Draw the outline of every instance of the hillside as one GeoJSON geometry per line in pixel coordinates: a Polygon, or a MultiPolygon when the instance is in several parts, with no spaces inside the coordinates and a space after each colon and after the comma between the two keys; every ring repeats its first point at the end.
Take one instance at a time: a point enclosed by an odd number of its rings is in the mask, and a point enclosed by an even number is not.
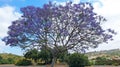
{"type": "Polygon", "coordinates": [[[89,52],[85,54],[90,58],[94,58],[98,57],[103,56],[116,57],[120,57],[120,49],[114,49],[110,50],[106,50],[100,51],[89,52]]]}
{"type": "Polygon", "coordinates": [[[13,64],[17,62],[19,60],[24,58],[24,57],[13,54],[4,53],[0,53],[0,64],[13,64]]]}
{"type": "Polygon", "coordinates": [[[0,56],[5,59],[8,58],[13,58],[15,59],[24,58],[21,56],[9,53],[0,53],[0,56]]]}

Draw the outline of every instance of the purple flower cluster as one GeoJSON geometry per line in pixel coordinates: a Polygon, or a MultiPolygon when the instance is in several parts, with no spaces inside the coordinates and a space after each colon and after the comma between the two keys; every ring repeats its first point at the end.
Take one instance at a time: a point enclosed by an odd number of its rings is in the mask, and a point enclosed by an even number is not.
{"type": "Polygon", "coordinates": [[[93,6],[89,3],[84,3],[74,4],[71,2],[66,3],[66,5],[56,5],[55,3],[53,4],[50,2],[49,4],[45,4],[41,9],[40,7],[28,6],[20,9],[23,14],[19,20],[13,21],[11,26],[9,26],[8,36],[4,38],[3,39],[4,42],[9,45],[14,46],[18,45],[21,46],[26,46],[27,44],[28,48],[30,45],[39,44],[39,46],[46,45],[53,48],[54,47],[61,46],[61,45],[68,49],[71,49],[79,45],[81,46],[76,48],[84,49],[80,47],[82,47],[86,48],[90,47],[94,47],[101,43],[106,42],[110,39],[112,39],[112,34],[115,33],[113,30],[109,29],[108,30],[109,33],[106,33],[106,29],[105,31],[101,26],[101,22],[103,22],[107,20],[101,16],[97,15],[94,11],[93,13],[93,6]],[[87,47],[85,47],[83,46],[87,45],[87,47]]]}

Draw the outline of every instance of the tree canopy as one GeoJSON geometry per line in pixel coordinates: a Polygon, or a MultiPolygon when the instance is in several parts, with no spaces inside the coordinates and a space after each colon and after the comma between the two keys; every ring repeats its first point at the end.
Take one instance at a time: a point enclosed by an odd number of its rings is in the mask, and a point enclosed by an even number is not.
{"type": "Polygon", "coordinates": [[[113,32],[115,35],[115,32],[114,31],[110,29],[106,29],[106,30],[102,28],[101,23],[106,21],[106,19],[93,11],[94,10],[93,6],[89,3],[88,2],[86,3],[73,4],[72,2],[67,2],[66,5],[60,5],[53,3],[49,2],[48,4],[44,4],[44,6],[43,7],[39,7],[29,6],[21,8],[21,12],[23,13],[20,19],[13,21],[11,25],[9,27],[8,36],[4,37],[3,41],[8,45],[13,46],[19,46],[22,48],[32,48],[34,47],[41,48],[41,46],[46,46],[49,48],[51,48],[51,51],[54,53],[52,54],[57,54],[64,51],[69,50],[85,51],[83,50],[85,49],[89,49],[87,48],[92,47],[94,48],[98,46],[98,44],[100,44],[104,42],[108,42],[108,40],[112,40],[113,32]],[[60,49],[57,47],[62,46],[64,47],[64,49],[60,49]],[[53,48],[57,48],[54,50],[52,50],[53,48]]]}
{"type": "MultiPolygon", "coordinates": [[[[66,3],[66,6],[53,4],[50,2],[49,4],[45,4],[41,9],[40,7],[28,6],[20,9],[23,14],[20,19],[17,20],[12,22],[12,25],[9,26],[8,36],[3,39],[7,45],[14,46],[19,46],[23,48],[26,47],[33,46],[37,46],[46,45],[50,47],[56,47],[60,45],[62,45],[68,49],[75,47],[75,48],[79,46],[80,49],[85,48],[91,46],[95,47],[99,44],[103,42],[106,42],[113,37],[109,34],[105,32],[107,30],[102,29],[101,25],[101,22],[105,21],[105,18],[101,17],[103,16],[98,15],[94,12],[93,11],[93,6],[89,3],[72,4],[72,2],[66,3]]],[[[110,29],[108,29],[108,32],[110,32],[114,33],[115,32],[110,29]]]]}

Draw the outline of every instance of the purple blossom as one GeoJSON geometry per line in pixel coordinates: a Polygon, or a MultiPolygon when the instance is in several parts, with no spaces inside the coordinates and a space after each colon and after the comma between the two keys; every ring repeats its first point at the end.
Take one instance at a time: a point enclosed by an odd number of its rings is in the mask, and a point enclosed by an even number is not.
{"type": "MultiPolygon", "coordinates": [[[[65,6],[53,4],[50,1],[49,4],[45,4],[43,7],[39,7],[29,6],[21,8],[21,11],[23,14],[20,19],[13,21],[12,24],[7,28],[9,28],[8,35],[7,37],[3,38],[3,41],[7,44],[11,46],[13,45],[22,46],[20,45],[25,46],[27,45],[28,47],[32,44],[39,44],[39,46],[42,46],[46,44],[47,46],[51,48],[56,47],[56,45],[66,47],[67,49],[74,48],[73,46],[75,46],[82,45],[77,48],[82,49],[81,47],[83,47],[83,45],[87,45],[85,46],[89,47],[99,46],[97,45],[104,42],[108,42],[111,38],[112,40],[113,34],[117,33],[115,31],[110,29],[106,30],[103,29],[101,25],[101,22],[105,21],[106,19],[93,11],[94,8],[93,8],[92,4],[88,3],[72,4],[72,2],[66,3],[66,5],[65,6]],[[108,33],[105,32],[108,31],[108,33]],[[91,45],[92,43],[92,46],[91,45]]],[[[86,49],[86,48],[82,48],[84,49],[86,49]]]]}
{"type": "Polygon", "coordinates": [[[117,34],[114,30],[108,29],[108,32],[110,32],[114,34],[117,34]]]}

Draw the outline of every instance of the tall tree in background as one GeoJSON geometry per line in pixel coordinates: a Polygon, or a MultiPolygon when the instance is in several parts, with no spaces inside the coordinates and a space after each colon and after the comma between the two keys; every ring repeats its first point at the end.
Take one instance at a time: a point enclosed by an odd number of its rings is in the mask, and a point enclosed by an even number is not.
{"type": "Polygon", "coordinates": [[[12,22],[12,25],[9,26],[8,36],[6,38],[5,36],[3,40],[6,44],[7,45],[14,46],[18,46],[24,49],[36,47],[39,48],[41,48],[41,46],[45,46],[47,50],[49,47],[51,52],[52,52],[53,60],[52,67],[54,66],[54,59],[58,54],[67,50],[71,50],[84,51],[84,49],[89,49],[87,48],[92,47],[94,48],[98,46],[98,44],[100,44],[104,42],[108,42],[108,40],[112,40],[112,33],[116,33],[114,31],[110,29],[104,30],[101,26],[101,22],[107,21],[106,20],[106,19],[99,15],[93,12],[93,6],[89,3],[72,4],[72,2],[65,3],[67,4],[65,5],[58,5],[54,3],[52,5],[51,1],[49,4],[45,4],[41,9],[40,7],[28,6],[20,9],[23,14],[20,19],[17,20],[12,22]],[[65,48],[64,49],[60,49],[57,47],[61,46],[65,48]]]}

